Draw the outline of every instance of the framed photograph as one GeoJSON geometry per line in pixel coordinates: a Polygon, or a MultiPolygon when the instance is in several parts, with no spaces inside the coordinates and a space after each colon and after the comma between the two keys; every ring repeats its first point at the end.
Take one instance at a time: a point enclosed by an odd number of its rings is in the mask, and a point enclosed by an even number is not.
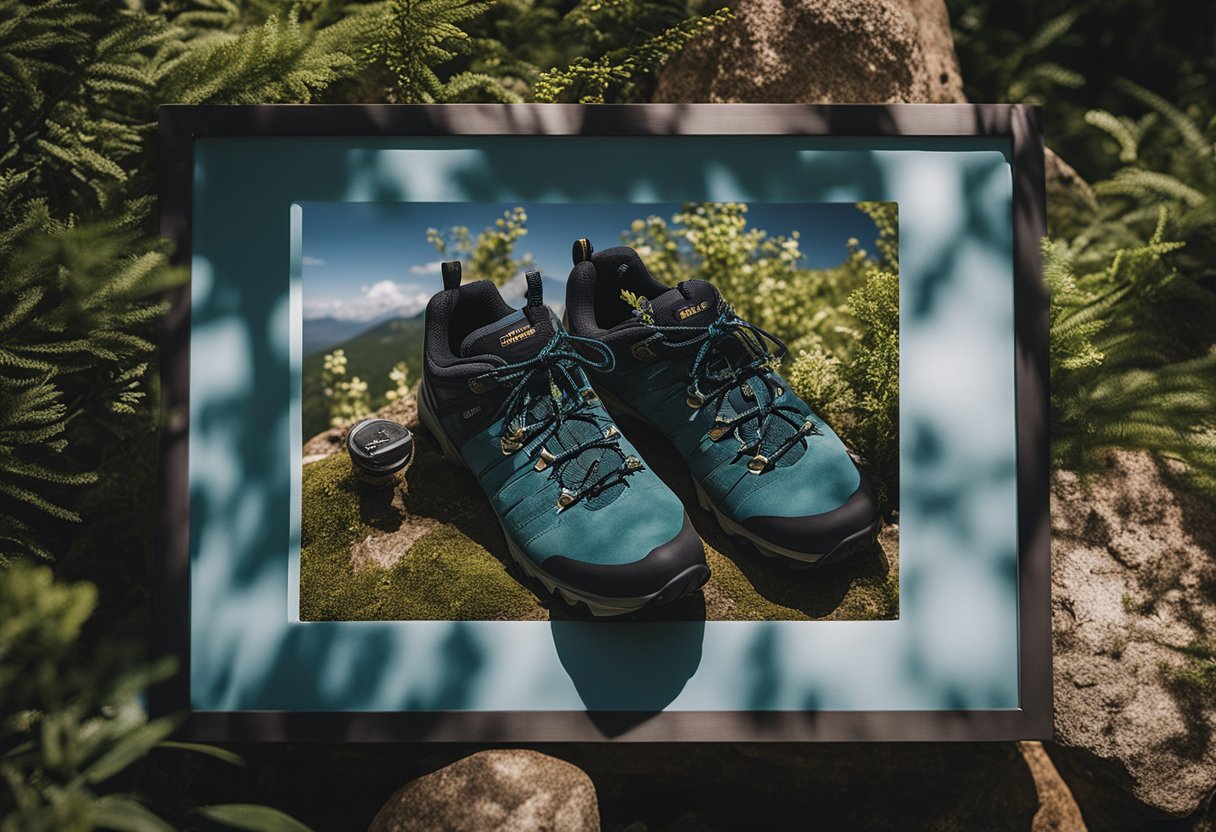
{"type": "Polygon", "coordinates": [[[190,279],[173,297],[161,354],[164,427],[156,608],[157,649],[180,657],[182,672],[151,693],[154,712],[188,711],[184,734],[209,741],[992,740],[1049,738],[1052,729],[1047,416],[1047,304],[1038,252],[1045,230],[1042,137],[1036,108],[1010,105],[659,105],[555,105],[162,107],[160,126],[160,221],[190,279]]]}

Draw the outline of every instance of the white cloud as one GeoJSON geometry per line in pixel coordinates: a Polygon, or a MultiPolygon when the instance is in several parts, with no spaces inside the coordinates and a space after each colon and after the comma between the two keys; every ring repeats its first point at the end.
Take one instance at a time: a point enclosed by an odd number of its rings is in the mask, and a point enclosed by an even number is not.
{"type": "Polygon", "coordinates": [[[302,259],[302,265],[309,267],[317,267],[324,266],[327,262],[323,259],[305,255],[302,259]]]}
{"type": "Polygon", "coordinates": [[[360,294],[353,298],[304,297],[303,312],[306,319],[328,316],[344,320],[363,321],[393,316],[411,316],[423,309],[431,296],[430,292],[386,279],[361,287],[360,294]]]}
{"type": "Polygon", "coordinates": [[[441,261],[436,260],[429,262],[411,266],[409,270],[412,275],[422,275],[439,274],[441,271],[441,261]]]}

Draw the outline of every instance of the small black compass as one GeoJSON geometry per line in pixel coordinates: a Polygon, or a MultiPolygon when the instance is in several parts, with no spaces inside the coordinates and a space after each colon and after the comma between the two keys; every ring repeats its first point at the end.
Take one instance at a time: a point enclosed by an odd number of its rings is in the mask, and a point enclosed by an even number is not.
{"type": "Polygon", "coordinates": [[[383,419],[368,419],[355,424],[347,434],[346,444],[354,469],[360,479],[371,484],[388,484],[394,481],[396,475],[408,467],[414,456],[414,441],[410,431],[398,423],[383,419]]]}

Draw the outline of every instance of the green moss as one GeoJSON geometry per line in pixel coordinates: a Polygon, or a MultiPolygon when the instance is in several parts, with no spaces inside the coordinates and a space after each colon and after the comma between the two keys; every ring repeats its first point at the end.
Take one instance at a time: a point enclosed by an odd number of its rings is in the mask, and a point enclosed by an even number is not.
{"type": "MultiPolygon", "coordinates": [[[[414,514],[435,527],[418,538],[396,564],[387,569],[370,566],[354,569],[350,549],[372,534],[389,532],[402,524],[402,511],[393,505],[391,489],[363,484],[354,478],[348,458],[341,453],[305,467],[302,486],[301,618],[305,620],[396,620],[441,619],[462,620],[539,619],[547,616],[535,596],[509,575],[503,562],[456,528],[414,514]]],[[[406,496],[412,514],[426,508],[434,499],[406,496]]],[[[435,453],[420,454],[419,465],[444,464],[435,453]]],[[[456,472],[450,466],[445,478],[435,478],[433,482],[450,482],[456,472]]],[[[428,489],[412,488],[419,496],[428,489]]]]}
{"type": "MultiPolygon", "coordinates": [[[[348,458],[340,453],[304,467],[301,571],[301,618],[305,620],[531,620],[581,616],[560,601],[543,603],[513,577],[503,535],[473,476],[445,462],[426,434],[420,433],[416,460],[395,503],[393,489],[362,484],[354,478],[348,458]],[[370,536],[376,536],[390,566],[352,565],[352,548],[359,549],[370,536]],[[404,556],[392,551],[394,535],[400,535],[404,556]]],[[[878,545],[840,565],[812,571],[797,571],[738,546],[721,532],[711,514],[698,508],[688,473],[672,448],[659,437],[631,429],[629,434],[647,460],[683,500],[705,544],[712,577],[704,592],[643,614],[646,620],[845,620],[886,619],[898,617],[898,538],[895,529],[885,531],[878,545]]]]}

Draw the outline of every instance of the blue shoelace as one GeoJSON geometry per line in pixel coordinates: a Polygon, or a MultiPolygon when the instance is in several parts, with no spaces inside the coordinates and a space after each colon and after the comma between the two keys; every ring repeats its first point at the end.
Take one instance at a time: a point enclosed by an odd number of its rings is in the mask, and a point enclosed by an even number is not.
{"type": "Polygon", "coordinates": [[[624,478],[643,469],[640,459],[622,454],[619,445],[620,435],[615,426],[601,427],[602,418],[594,409],[595,395],[587,386],[582,368],[608,372],[615,367],[615,356],[603,342],[558,331],[542,349],[527,359],[495,368],[475,377],[474,381],[483,384],[491,383],[512,387],[501,409],[504,418],[499,440],[505,455],[523,451],[530,457],[539,454],[533,470],[540,471],[550,469],[550,477],[558,480],[561,490],[557,504],[559,513],[582,499],[596,497],[617,482],[627,484],[624,478]],[[567,464],[588,450],[601,449],[618,455],[619,461],[610,469],[600,473],[606,454],[598,454],[588,465],[579,482],[572,484],[565,481],[567,464]],[[544,444],[564,429],[561,439],[574,443],[555,455],[544,444]]]}
{"type": "Polygon", "coordinates": [[[765,330],[738,317],[728,303],[721,302],[717,319],[706,326],[671,325],[648,325],[663,336],[658,342],[673,351],[700,345],[688,371],[688,403],[690,407],[716,406],[715,424],[707,434],[715,442],[731,434],[740,442],[739,455],[752,454],[748,470],[757,475],[771,469],[780,458],[797,446],[806,447],[806,438],[820,431],[797,407],[776,402],[785,392],[775,380],[772,362],[785,356],[789,350],[781,340],[765,330]],[[766,454],[760,453],[768,443],[769,434],[777,425],[774,418],[786,423],[794,431],[766,454]],[[752,356],[749,360],[736,364],[721,348],[734,339],[752,356]],[[754,437],[743,435],[743,427],[753,419],[758,423],[754,437]],[[739,399],[729,395],[738,389],[743,401],[751,403],[740,409],[735,406],[739,399]],[[760,396],[750,383],[754,378],[764,386],[760,396]],[[683,340],[668,340],[669,335],[686,336],[683,340]]]}

